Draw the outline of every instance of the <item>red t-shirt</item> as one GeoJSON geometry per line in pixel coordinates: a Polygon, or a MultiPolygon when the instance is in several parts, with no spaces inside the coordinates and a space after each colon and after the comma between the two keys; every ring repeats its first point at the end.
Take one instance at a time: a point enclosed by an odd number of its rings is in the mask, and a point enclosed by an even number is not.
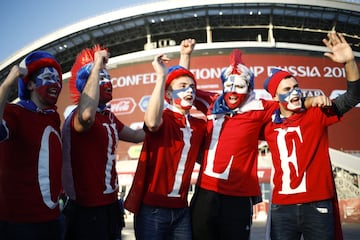
{"type": "Polygon", "coordinates": [[[272,155],[274,170],[273,182],[274,186],[272,197],[272,202],[276,204],[295,204],[330,199],[334,197],[334,185],[329,154],[328,136],[327,127],[332,124],[339,121],[338,115],[331,109],[311,108],[303,112],[291,116],[282,123],[277,124],[273,122],[267,124],[264,134],[269,146],[272,155]]]}
{"type": "Polygon", "coordinates": [[[185,116],[166,108],[163,112],[163,122],[159,130],[155,132],[149,132],[145,126],[146,136],[140,156],[138,165],[131,189],[125,202],[125,207],[136,214],[142,202],[143,203],[152,206],[174,208],[182,208],[187,206],[187,195],[190,183],[192,172],[201,147],[206,130],[206,125],[204,120],[188,116],[188,123],[185,116]]]}
{"type": "Polygon", "coordinates": [[[60,118],[57,112],[45,114],[28,110],[21,106],[13,104],[6,104],[3,118],[5,122],[5,127],[9,133],[8,138],[0,143],[0,220],[12,222],[37,222],[53,220],[59,217],[58,199],[61,188],[61,165],[62,161],[61,148],[60,123],[60,118]]]}
{"type": "Polygon", "coordinates": [[[64,156],[63,169],[63,181],[65,192],[77,203],[83,206],[99,206],[109,204],[117,201],[118,183],[118,178],[115,166],[116,162],[116,148],[119,141],[119,135],[124,126],[111,112],[107,110],[101,113],[97,112],[95,117],[95,121],[92,127],[87,131],[80,133],[74,130],[74,122],[75,110],[67,118],[63,127],[63,152],[64,156]]]}
{"type": "Polygon", "coordinates": [[[257,171],[258,143],[261,128],[265,122],[270,120],[272,112],[276,109],[278,103],[273,101],[257,100],[255,99],[247,104],[248,110],[231,116],[222,114],[217,116],[209,115],[208,119],[206,149],[197,184],[202,188],[226,195],[233,196],[258,196],[260,193],[257,171]]]}

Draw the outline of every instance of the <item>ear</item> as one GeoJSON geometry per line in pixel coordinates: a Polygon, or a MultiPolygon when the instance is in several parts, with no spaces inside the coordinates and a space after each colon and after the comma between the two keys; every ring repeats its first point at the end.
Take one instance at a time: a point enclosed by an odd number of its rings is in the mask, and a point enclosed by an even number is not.
{"type": "Polygon", "coordinates": [[[32,91],[36,88],[36,84],[32,81],[30,80],[27,84],[26,88],[27,86],[27,90],[32,91]]]}
{"type": "Polygon", "coordinates": [[[173,91],[169,90],[169,87],[165,92],[166,97],[169,101],[171,104],[172,100],[172,92],[173,91]]]}

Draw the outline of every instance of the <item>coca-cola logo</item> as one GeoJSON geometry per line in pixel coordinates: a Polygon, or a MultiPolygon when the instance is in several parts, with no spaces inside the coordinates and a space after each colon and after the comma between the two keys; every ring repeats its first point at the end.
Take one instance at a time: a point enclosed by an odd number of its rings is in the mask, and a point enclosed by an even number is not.
{"type": "Polygon", "coordinates": [[[116,115],[121,115],[130,114],[134,111],[136,104],[134,99],[129,97],[125,98],[120,98],[114,99],[110,102],[111,106],[111,111],[116,115]]]}

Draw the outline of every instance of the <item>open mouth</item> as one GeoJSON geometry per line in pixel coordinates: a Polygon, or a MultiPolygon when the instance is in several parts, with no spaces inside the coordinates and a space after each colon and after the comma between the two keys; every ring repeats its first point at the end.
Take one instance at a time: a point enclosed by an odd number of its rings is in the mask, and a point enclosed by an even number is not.
{"type": "Polygon", "coordinates": [[[295,103],[301,100],[300,99],[297,95],[296,97],[292,97],[290,100],[291,103],[295,103]]]}
{"type": "Polygon", "coordinates": [[[238,97],[234,95],[230,95],[228,98],[229,102],[233,102],[232,103],[237,101],[238,99],[238,97]]]}
{"type": "Polygon", "coordinates": [[[188,101],[192,101],[193,100],[193,96],[192,95],[188,95],[184,97],[184,100],[188,101]]]}
{"type": "Polygon", "coordinates": [[[58,89],[54,88],[50,88],[48,91],[48,94],[53,97],[57,97],[58,95],[58,89]]]}

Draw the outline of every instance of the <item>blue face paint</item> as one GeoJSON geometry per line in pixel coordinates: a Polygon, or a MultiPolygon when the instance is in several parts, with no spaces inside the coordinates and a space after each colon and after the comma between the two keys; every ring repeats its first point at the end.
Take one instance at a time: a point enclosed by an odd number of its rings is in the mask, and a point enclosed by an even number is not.
{"type": "Polygon", "coordinates": [[[35,82],[35,86],[36,86],[35,90],[39,96],[43,99],[44,103],[48,105],[52,105],[56,104],[57,100],[62,88],[59,75],[56,69],[52,67],[45,67],[41,69],[36,77],[35,82]]]}
{"type": "Polygon", "coordinates": [[[36,82],[36,87],[45,86],[43,85],[48,85],[52,84],[57,83],[60,85],[60,78],[58,73],[56,69],[52,67],[45,67],[41,69],[40,70],[36,78],[35,84],[36,82]]]}
{"type": "Polygon", "coordinates": [[[302,93],[300,89],[298,88],[294,88],[288,92],[284,94],[279,94],[279,100],[281,104],[285,106],[288,110],[295,111],[293,110],[298,110],[302,107],[301,100],[301,95],[302,93]],[[292,104],[292,100],[295,98],[298,98],[299,100],[293,103],[292,104]]]}
{"type": "Polygon", "coordinates": [[[107,70],[106,69],[102,69],[100,73],[100,77],[101,81],[100,79],[99,83],[100,87],[102,85],[110,82],[110,76],[107,70]]]}
{"type": "Polygon", "coordinates": [[[196,91],[192,85],[187,86],[189,87],[173,90],[172,93],[173,103],[178,105],[181,106],[182,109],[187,110],[191,109],[193,102],[195,99],[195,93],[196,91]],[[191,95],[191,99],[186,99],[190,96],[188,95],[191,95]]]}

